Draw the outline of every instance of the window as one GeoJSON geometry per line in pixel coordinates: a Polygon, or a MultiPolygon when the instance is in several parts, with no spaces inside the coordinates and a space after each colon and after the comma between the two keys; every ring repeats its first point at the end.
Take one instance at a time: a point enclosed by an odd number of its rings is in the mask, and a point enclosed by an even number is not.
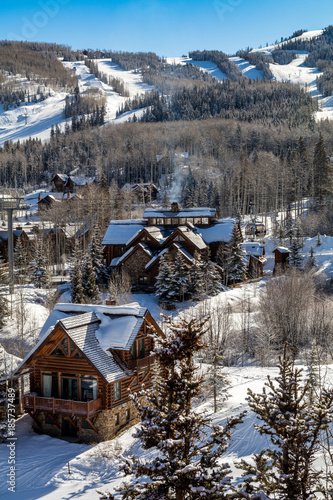
{"type": "Polygon", "coordinates": [[[128,422],[130,419],[130,409],[126,409],[126,421],[128,422]]]}
{"type": "Polygon", "coordinates": [[[44,372],[42,375],[42,393],[43,397],[51,397],[58,398],[58,373],[44,372]]]}
{"type": "Polygon", "coordinates": [[[139,277],[139,282],[141,285],[148,284],[148,277],[146,276],[141,276],[143,277],[139,277]]]}
{"type": "Polygon", "coordinates": [[[118,426],[120,422],[119,413],[115,414],[115,425],[118,426]]]}
{"type": "Polygon", "coordinates": [[[81,380],[81,400],[84,401],[89,401],[97,399],[97,379],[92,377],[93,378],[89,378],[83,377],[81,380]]]}
{"type": "Polygon", "coordinates": [[[208,217],[203,217],[202,220],[202,224],[208,225],[209,222],[208,217]]]}
{"type": "Polygon", "coordinates": [[[136,343],[134,340],[134,342],[131,349],[132,357],[133,359],[137,359],[137,354],[136,343]]]}
{"type": "Polygon", "coordinates": [[[121,399],[120,382],[115,382],[114,385],[114,399],[115,401],[119,401],[121,399]]]}
{"type": "Polygon", "coordinates": [[[140,341],[140,357],[143,358],[145,357],[145,351],[144,342],[144,338],[141,338],[140,341]]]}

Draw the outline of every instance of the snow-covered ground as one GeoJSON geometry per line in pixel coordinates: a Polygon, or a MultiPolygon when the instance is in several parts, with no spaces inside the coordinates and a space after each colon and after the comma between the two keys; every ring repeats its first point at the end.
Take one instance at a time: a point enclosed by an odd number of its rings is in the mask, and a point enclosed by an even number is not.
{"type": "Polygon", "coordinates": [[[210,73],[214,77],[219,81],[223,81],[227,79],[226,74],[219,70],[216,64],[210,61],[197,61],[187,57],[167,57],[166,60],[168,64],[179,64],[183,65],[188,64],[199,67],[202,71],[210,73]]]}
{"type": "MultiPolygon", "coordinates": [[[[31,428],[31,418],[27,414],[17,422],[17,439],[16,452],[17,480],[15,493],[9,492],[5,481],[0,482],[0,498],[4,500],[16,499],[25,500],[73,500],[99,500],[95,489],[108,489],[112,491],[123,479],[119,471],[120,455],[128,456],[133,455],[146,459],[153,455],[154,451],[146,451],[142,449],[138,440],[132,437],[135,427],[127,430],[114,440],[94,445],[73,443],[43,435],[36,435],[31,428]],[[68,461],[71,469],[68,475],[68,461]]],[[[212,416],[215,424],[225,422],[226,418],[239,413],[248,408],[246,398],[248,389],[260,393],[268,374],[273,377],[278,373],[275,367],[263,368],[252,366],[224,368],[230,384],[230,397],[219,411],[213,415],[211,402],[204,398],[198,406],[198,411],[205,411],[212,416]]],[[[231,308],[233,329],[241,328],[241,305],[244,298],[251,301],[250,326],[254,322],[259,299],[272,270],[274,242],[269,235],[265,240],[267,264],[265,268],[269,276],[258,282],[248,283],[236,288],[232,288],[202,303],[184,302],[173,314],[184,312],[195,315],[197,309],[203,308],[207,312],[214,309],[219,309],[223,303],[228,302],[231,308]]],[[[254,415],[250,410],[244,421],[233,434],[231,445],[225,458],[231,465],[235,479],[240,474],[233,464],[241,458],[249,458],[252,453],[258,452],[267,446],[266,439],[258,434],[253,427],[255,419],[254,415]]],[[[312,245],[319,268],[318,272],[326,272],[329,276],[333,276],[333,237],[321,235],[321,246],[316,246],[317,238],[305,238],[302,256],[307,257],[312,245]]],[[[47,309],[41,304],[44,292],[29,286],[25,288],[27,309],[32,317],[37,316],[35,323],[40,328],[48,314],[47,309]]],[[[148,308],[159,322],[161,310],[156,297],[152,294],[133,294],[131,299],[148,308]]],[[[5,478],[8,471],[8,449],[3,443],[0,447],[0,477],[5,478]]],[[[5,330],[8,341],[15,342],[15,319],[5,330]]],[[[333,381],[333,365],[328,365],[326,369],[326,380],[333,381]]],[[[19,295],[17,291],[12,304],[19,304],[19,295]]],[[[66,296],[62,295],[61,301],[66,300],[66,296]]],[[[266,225],[270,230],[270,224],[268,220],[266,225]]]]}
{"type": "MultiPolygon", "coordinates": [[[[65,66],[73,69],[75,67],[79,82],[80,92],[84,92],[91,87],[99,89],[101,93],[106,99],[107,107],[106,122],[113,122],[111,121],[121,122],[121,117],[116,121],[116,113],[120,106],[124,104],[127,99],[135,97],[137,94],[141,95],[154,89],[152,87],[142,82],[142,78],[140,73],[136,73],[132,71],[124,71],[117,65],[112,63],[111,59],[98,59],[93,62],[98,64],[99,70],[109,76],[117,78],[123,81],[126,89],[129,93],[129,97],[124,97],[115,92],[110,85],[103,82],[90,73],[89,68],[85,65],[83,61],[75,62],[64,62],[65,66]]],[[[126,122],[134,112],[133,111],[126,114],[126,122]]],[[[135,114],[139,116],[137,109],[135,114]]]]}
{"type": "MultiPolygon", "coordinates": [[[[142,449],[139,441],[132,437],[135,427],[124,432],[114,440],[95,445],[88,445],[73,443],[43,435],[36,435],[31,428],[31,419],[27,414],[16,423],[16,474],[17,480],[15,493],[8,491],[8,484],[3,480],[0,485],[0,496],[2,500],[40,500],[94,500],[99,498],[96,489],[111,491],[122,482],[122,476],[119,470],[121,459],[120,455],[129,456],[134,455],[146,460],[153,456],[154,451],[147,451],[142,449]],[[70,470],[68,474],[68,461],[70,470]]],[[[222,409],[213,416],[211,406],[204,403],[197,408],[214,417],[213,424],[222,423],[229,417],[248,409],[246,398],[248,389],[258,393],[262,391],[263,385],[268,374],[273,378],[277,375],[277,368],[269,368],[244,367],[245,368],[227,368],[226,373],[230,382],[229,397],[222,409]]],[[[223,461],[230,464],[235,478],[240,477],[240,471],[236,470],[234,463],[241,458],[248,459],[252,453],[257,453],[267,446],[266,438],[258,433],[253,426],[256,417],[250,411],[243,422],[233,433],[231,445],[223,461]]],[[[8,472],[8,448],[3,444],[0,448],[0,476],[5,479],[8,472]]],[[[327,366],[327,380],[333,380],[333,366],[327,366]]]]}
{"type": "Polygon", "coordinates": [[[236,56],[234,57],[230,57],[230,60],[238,67],[242,74],[244,76],[250,79],[258,80],[262,80],[263,79],[263,75],[262,71],[258,70],[254,65],[252,65],[247,61],[246,60],[236,56]]]}
{"type": "Polygon", "coordinates": [[[305,32],[301,35],[279,43],[271,45],[261,48],[253,49],[252,52],[260,52],[265,54],[270,55],[272,51],[282,48],[283,46],[284,45],[290,42],[293,42],[297,40],[305,41],[310,40],[319,36],[322,35],[323,31],[322,29],[318,30],[314,30],[308,31],[305,32]]]}
{"type": "MultiPolygon", "coordinates": [[[[0,147],[6,141],[24,140],[30,138],[38,138],[44,141],[49,139],[52,125],[58,124],[62,131],[67,121],[71,126],[71,119],[64,119],[63,114],[67,92],[52,91],[51,96],[38,103],[29,103],[4,111],[3,105],[0,104],[0,147]]],[[[84,92],[90,88],[100,89],[101,95],[106,98],[107,106],[106,122],[121,123],[128,120],[135,114],[139,118],[144,110],[134,110],[116,118],[117,109],[128,99],[113,91],[112,87],[93,76],[82,60],[77,62],[63,62],[65,66],[73,69],[75,66],[79,81],[80,92],[84,92]]],[[[96,61],[101,71],[109,76],[113,76],[123,80],[126,88],[132,98],[147,91],[151,91],[153,87],[143,83],[141,74],[123,70],[108,59],[101,59],[96,61]]],[[[36,87],[32,83],[32,88],[36,87]]]]}

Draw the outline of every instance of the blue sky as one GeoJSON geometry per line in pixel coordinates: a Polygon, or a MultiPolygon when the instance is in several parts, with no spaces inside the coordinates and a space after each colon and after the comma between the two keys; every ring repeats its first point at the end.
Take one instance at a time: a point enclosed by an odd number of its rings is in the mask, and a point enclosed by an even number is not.
{"type": "Polygon", "coordinates": [[[323,28],[333,23],[333,0],[322,0],[315,3],[308,0],[262,0],[191,0],[180,1],[143,0],[139,1],[131,0],[116,1],[110,0],[21,0],[9,1],[1,0],[0,39],[30,40],[62,43],[70,46],[74,49],[93,48],[132,51],[153,51],[160,55],[169,56],[178,56],[194,49],[218,49],[230,54],[241,48],[263,46],[283,37],[291,35],[294,31],[301,28],[310,30],[323,28]]]}

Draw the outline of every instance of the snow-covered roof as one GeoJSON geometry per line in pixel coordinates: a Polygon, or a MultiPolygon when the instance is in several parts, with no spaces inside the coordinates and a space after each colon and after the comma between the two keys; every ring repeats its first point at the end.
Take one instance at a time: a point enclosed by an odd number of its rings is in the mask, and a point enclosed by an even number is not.
{"type": "Polygon", "coordinates": [[[151,257],[152,253],[148,246],[144,243],[138,243],[140,244],[131,247],[121,256],[112,260],[111,262],[111,266],[116,266],[120,264],[127,257],[134,251],[135,251],[139,248],[140,248],[146,252],[149,257],[151,257]]]}
{"type": "Polygon", "coordinates": [[[241,246],[246,253],[255,256],[263,256],[264,250],[264,246],[261,244],[257,242],[243,242],[241,245],[241,246]]]}
{"type": "Polygon", "coordinates": [[[279,246],[280,247],[276,247],[273,251],[273,252],[277,250],[278,251],[281,253],[290,253],[290,250],[289,249],[285,247],[279,246]]]}
{"type": "Polygon", "coordinates": [[[142,230],[144,230],[149,233],[151,237],[155,239],[156,241],[160,242],[164,241],[164,237],[162,233],[160,228],[155,226],[148,226],[146,227],[142,227],[135,233],[133,235],[126,243],[126,247],[127,246],[140,234],[142,230]]]}
{"type": "Polygon", "coordinates": [[[184,257],[193,262],[195,257],[191,255],[187,250],[183,248],[181,244],[177,243],[173,243],[171,246],[164,249],[157,254],[146,264],[145,269],[148,270],[156,260],[157,260],[164,254],[172,249],[172,247],[176,247],[179,252],[183,254],[184,257]]]}
{"type": "Polygon", "coordinates": [[[70,179],[72,180],[73,184],[77,185],[78,186],[84,186],[84,185],[93,183],[95,181],[95,177],[74,176],[69,176],[67,180],[65,185],[67,185],[68,184],[70,179]]]}
{"type": "Polygon", "coordinates": [[[229,242],[233,226],[236,221],[233,219],[226,218],[226,219],[219,220],[211,226],[206,228],[202,228],[198,229],[198,232],[202,237],[206,244],[216,243],[223,242],[229,242]]]}
{"type": "Polygon", "coordinates": [[[119,221],[111,220],[101,245],[125,245],[131,240],[134,235],[138,234],[139,231],[145,227],[147,221],[139,220],[125,220],[119,221]]]}
{"type": "Polygon", "coordinates": [[[64,319],[59,322],[68,335],[79,348],[87,357],[108,382],[112,382],[124,376],[123,370],[114,359],[110,353],[105,352],[96,337],[96,333],[99,327],[99,320],[94,312],[90,312],[88,313],[82,314],[64,319]]]}
{"type": "Polygon", "coordinates": [[[52,179],[52,182],[57,176],[64,182],[66,182],[68,179],[68,175],[60,173],[57,173],[57,175],[56,173],[52,179]]]}
{"type": "Polygon", "coordinates": [[[155,209],[149,208],[144,211],[143,218],[153,218],[157,217],[162,218],[175,218],[198,217],[215,217],[216,211],[215,209],[206,207],[200,207],[196,208],[180,208],[176,213],[170,209],[155,209]]]}
{"type": "Polygon", "coordinates": [[[57,304],[49,316],[41,330],[37,343],[22,362],[21,367],[26,362],[49,336],[53,331],[58,322],[74,342],[105,378],[109,383],[125,375],[122,368],[114,359],[109,350],[115,349],[129,350],[133,343],[140,329],[148,310],[135,303],[122,306],[108,306],[89,304],[57,304]]]}
{"type": "MultiPolygon", "coordinates": [[[[8,230],[1,230],[0,233],[0,241],[7,241],[8,239],[8,230]]],[[[22,230],[13,230],[13,236],[14,234],[17,238],[21,237],[24,231],[22,230]]]]}
{"type": "Polygon", "coordinates": [[[179,229],[186,237],[188,239],[199,249],[202,250],[206,248],[207,246],[202,237],[201,234],[196,233],[192,231],[189,227],[185,226],[180,226],[176,229],[179,229]]]}

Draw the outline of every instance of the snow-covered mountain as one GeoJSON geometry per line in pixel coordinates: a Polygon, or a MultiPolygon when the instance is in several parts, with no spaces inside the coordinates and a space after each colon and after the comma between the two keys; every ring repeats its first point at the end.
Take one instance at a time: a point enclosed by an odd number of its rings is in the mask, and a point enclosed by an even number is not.
{"type": "MultiPolygon", "coordinates": [[[[6,111],[0,103],[0,147],[6,141],[24,140],[30,137],[46,140],[50,137],[51,125],[58,125],[63,130],[67,120],[70,126],[72,120],[63,118],[63,111],[65,104],[66,92],[53,90],[50,95],[44,101],[27,103],[16,108],[11,108],[6,111]]],[[[270,63],[269,67],[277,81],[294,83],[305,87],[319,102],[319,110],[316,114],[316,119],[333,119],[333,96],[323,97],[318,90],[316,79],[322,73],[316,68],[309,68],[303,64],[308,53],[298,53],[295,59],[285,65],[270,63]]],[[[144,110],[135,110],[127,112],[116,118],[116,111],[123,105],[127,98],[115,92],[111,86],[92,75],[83,61],[62,63],[67,67],[75,70],[79,80],[79,86],[81,93],[91,88],[99,89],[101,95],[106,98],[106,123],[121,123],[130,119],[135,114],[138,118],[144,110]]],[[[116,78],[123,82],[130,98],[152,91],[153,87],[143,82],[141,73],[136,71],[125,71],[109,59],[94,59],[99,71],[110,77],[116,78]]],[[[228,77],[212,61],[196,61],[186,57],[168,57],[166,60],[167,64],[191,64],[210,74],[219,81],[224,82],[228,77]]],[[[262,72],[247,61],[239,57],[230,57],[230,61],[237,66],[245,77],[256,80],[264,78],[262,72]]],[[[274,50],[279,49],[288,42],[298,40],[308,40],[320,36],[324,30],[316,30],[303,33],[298,37],[277,44],[251,50],[254,52],[271,55],[274,50]]]]}

